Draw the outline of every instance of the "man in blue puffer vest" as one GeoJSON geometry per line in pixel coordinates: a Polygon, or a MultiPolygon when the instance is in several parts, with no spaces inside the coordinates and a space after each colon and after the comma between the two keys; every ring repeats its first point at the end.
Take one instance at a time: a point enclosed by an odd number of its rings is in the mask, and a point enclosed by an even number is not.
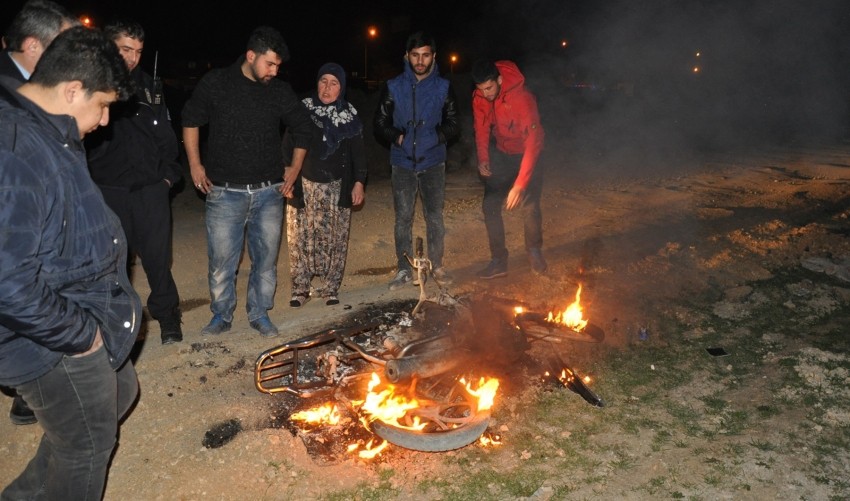
{"type": "Polygon", "coordinates": [[[449,81],[439,76],[435,60],[436,46],[433,37],[421,31],[410,35],[406,43],[405,66],[402,74],[388,81],[382,92],[374,121],[374,132],[379,141],[389,142],[395,214],[394,238],[398,268],[396,276],[389,284],[389,290],[398,289],[413,279],[412,268],[405,255],[413,256],[412,229],[414,210],[417,192],[421,197],[426,228],[428,258],[432,264],[434,277],[444,282],[450,280],[443,265],[444,237],[443,211],[445,192],[446,143],[452,141],[459,133],[456,99],[449,81]]]}

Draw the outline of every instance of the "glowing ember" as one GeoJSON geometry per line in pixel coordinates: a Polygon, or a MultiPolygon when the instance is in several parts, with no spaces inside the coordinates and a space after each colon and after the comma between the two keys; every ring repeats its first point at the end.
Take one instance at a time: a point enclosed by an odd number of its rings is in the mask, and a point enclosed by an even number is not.
{"type": "MultiPolygon", "coordinates": [[[[385,440],[379,445],[373,447],[374,440],[370,440],[365,446],[364,449],[358,452],[358,456],[363,459],[371,459],[386,449],[389,443],[385,440]]],[[[353,443],[348,446],[347,451],[348,453],[352,453],[361,447],[359,443],[353,443]]]]}
{"type": "Polygon", "coordinates": [[[420,407],[419,402],[414,398],[409,398],[403,395],[396,394],[394,385],[387,383],[382,391],[374,391],[382,382],[378,374],[373,372],[368,387],[368,392],[364,401],[353,402],[356,406],[359,405],[361,410],[369,414],[369,421],[379,420],[390,425],[401,428],[413,430],[422,430],[427,423],[421,423],[418,417],[414,417],[414,423],[410,426],[404,425],[399,422],[409,411],[420,407]]]}
{"type": "Polygon", "coordinates": [[[486,447],[489,446],[496,446],[502,444],[501,438],[499,434],[484,433],[479,439],[479,444],[486,447]]]}
{"type": "Polygon", "coordinates": [[[580,298],[582,287],[583,286],[579,285],[574,302],[568,306],[566,310],[554,314],[550,312],[546,320],[550,322],[562,324],[577,332],[581,332],[586,326],[588,321],[582,318],[583,316],[582,308],[580,304],[580,298]]]}
{"type": "Polygon", "coordinates": [[[483,377],[479,379],[477,391],[471,388],[471,382],[465,385],[468,392],[472,395],[477,398],[478,402],[477,409],[479,412],[490,409],[493,406],[496,393],[499,386],[499,381],[494,378],[485,379],[483,377]]]}
{"type": "MultiPolygon", "coordinates": [[[[573,380],[576,376],[574,373],[566,369],[563,369],[558,379],[565,384],[573,380]]],[[[580,379],[586,384],[591,382],[591,378],[587,375],[580,379]]],[[[548,371],[547,374],[548,376],[548,371]]]]}
{"type": "Polygon", "coordinates": [[[325,424],[330,425],[335,425],[339,423],[341,418],[340,414],[335,404],[331,403],[327,403],[319,407],[297,412],[289,416],[292,421],[302,421],[310,424],[321,425],[325,424]]]}

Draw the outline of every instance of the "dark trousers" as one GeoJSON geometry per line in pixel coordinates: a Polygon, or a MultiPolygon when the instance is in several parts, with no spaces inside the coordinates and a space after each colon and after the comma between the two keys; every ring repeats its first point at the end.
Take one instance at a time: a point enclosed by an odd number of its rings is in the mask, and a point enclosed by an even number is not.
{"type": "Polygon", "coordinates": [[[152,317],[158,320],[169,318],[176,314],[179,303],[178,291],[171,272],[172,254],[172,223],[169,192],[169,187],[164,181],[132,191],[120,188],[100,187],[107,205],[118,215],[127,239],[129,250],[128,255],[135,253],[141,260],[151,292],[147,300],[148,310],[152,317]]]}
{"type": "MultiPolygon", "coordinates": [[[[502,211],[505,205],[507,196],[518,174],[522,155],[507,155],[491,148],[490,159],[491,175],[483,178],[485,186],[484,196],[482,206],[485,224],[487,231],[491,258],[505,260],[508,256],[505,240],[505,230],[502,215],[502,211]]],[[[534,172],[531,180],[526,188],[520,207],[523,216],[524,226],[524,237],[526,250],[534,248],[540,249],[543,243],[542,230],[542,220],[540,202],[543,177],[539,166],[534,172]]]]}
{"type": "Polygon", "coordinates": [[[91,354],[78,358],[66,356],[48,373],[33,381],[17,386],[16,389],[34,412],[44,433],[36,454],[19,476],[0,493],[1,500],[37,499],[52,500],[102,500],[108,464],[117,441],[118,422],[128,411],[136,399],[139,391],[136,372],[130,359],[116,372],[111,368],[106,349],[102,348],[91,354]]]}
{"type": "Polygon", "coordinates": [[[413,259],[412,229],[417,192],[421,199],[426,228],[428,258],[435,269],[441,267],[444,253],[444,238],[445,232],[443,216],[445,193],[445,162],[421,171],[416,171],[392,165],[392,183],[394,199],[395,217],[394,239],[399,270],[412,270],[411,266],[405,257],[405,253],[413,259]]]}

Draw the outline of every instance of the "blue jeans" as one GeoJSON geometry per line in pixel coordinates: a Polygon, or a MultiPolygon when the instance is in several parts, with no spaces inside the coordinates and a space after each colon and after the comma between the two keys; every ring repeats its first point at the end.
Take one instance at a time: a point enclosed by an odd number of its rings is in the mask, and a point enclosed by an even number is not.
{"type": "Polygon", "coordinates": [[[56,367],[42,377],[15,388],[34,412],[44,433],[35,456],[20,475],[0,495],[1,500],[34,499],[102,500],[108,465],[117,441],[118,423],[135,402],[139,390],[137,377],[132,361],[128,360],[117,372],[111,368],[106,349],[102,348],[84,357],[64,357],[56,367]]]}
{"type": "MultiPolygon", "coordinates": [[[[502,213],[508,195],[519,172],[522,155],[508,155],[491,148],[490,153],[490,160],[491,175],[483,178],[485,189],[482,206],[489,247],[492,259],[506,260],[508,256],[505,240],[505,231],[502,213]]],[[[520,208],[523,216],[525,249],[540,249],[543,243],[542,228],[542,219],[540,202],[543,183],[543,175],[541,166],[537,165],[526,188],[520,208]]]]}
{"type": "Polygon", "coordinates": [[[412,227],[417,192],[420,194],[424,219],[426,224],[427,256],[435,269],[441,267],[444,253],[444,239],[445,231],[443,217],[445,190],[445,162],[421,171],[416,171],[392,165],[392,184],[394,200],[395,218],[394,236],[398,270],[413,270],[405,254],[413,258],[412,227]]]}
{"type": "Polygon", "coordinates": [[[284,199],[280,193],[278,184],[254,191],[229,189],[215,186],[206,198],[206,222],[209,264],[208,276],[211,299],[211,311],[227,322],[231,322],[236,305],[236,276],[246,236],[248,253],[251,262],[246,305],[249,321],[254,321],[268,315],[267,311],[273,308],[277,282],[277,272],[276,267],[281,239],[284,199]]]}

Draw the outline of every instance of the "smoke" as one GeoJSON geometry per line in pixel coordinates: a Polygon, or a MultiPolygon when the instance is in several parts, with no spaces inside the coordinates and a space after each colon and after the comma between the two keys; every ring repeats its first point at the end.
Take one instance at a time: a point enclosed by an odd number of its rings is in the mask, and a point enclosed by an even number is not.
{"type": "Polygon", "coordinates": [[[665,0],[600,2],[587,0],[574,2],[537,1],[524,4],[520,10],[515,2],[494,3],[470,30],[482,30],[488,35],[474,43],[475,50],[486,57],[515,59],[526,76],[528,85],[538,97],[549,150],[555,145],[595,164],[602,158],[612,164],[653,164],[672,155],[699,155],[718,151],[846,137],[850,75],[848,60],[850,36],[850,6],[844,0],[755,0],[681,1],[665,0]]]}

